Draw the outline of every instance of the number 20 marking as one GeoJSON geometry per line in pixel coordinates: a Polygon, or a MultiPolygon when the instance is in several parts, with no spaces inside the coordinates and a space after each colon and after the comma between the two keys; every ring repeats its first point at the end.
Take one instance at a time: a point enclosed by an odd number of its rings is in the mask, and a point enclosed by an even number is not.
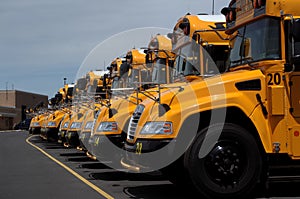
{"type": "Polygon", "coordinates": [[[267,75],[269,78],[268,85],[275,85],[273,84],[277,85],[280,85],[281,81],[281,77],[279,73],[276,73],[272,74],[267,74],[267,75]]]}

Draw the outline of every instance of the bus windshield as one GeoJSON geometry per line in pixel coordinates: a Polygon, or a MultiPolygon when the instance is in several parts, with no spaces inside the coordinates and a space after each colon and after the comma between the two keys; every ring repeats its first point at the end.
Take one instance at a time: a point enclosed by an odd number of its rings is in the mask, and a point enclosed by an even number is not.
{"type": "Polygon", "coordinates": [[[162,59],[161,58],[157,59],[153,67],[152,76],[152,82],[158,84],[164,84],[168,82],[167,78],[169,77],[171,80],[171,69],[172,67],[167,66],[166,59],[162,59]],[[170,74],[167,74],[168,73],[170,74]]]}
{"type": "Polygon", "coordinates": [[[180,76],[187,76],[192,75],[197,76],[208,77],[220,73],[214,61],[211,57],[210,55],[205,48],[197,43],[193,40],[192,41],[188,43],[188,44],[181,47],[176,51],[175,68],[175,74],[173,74],[174,78],[176,79],[180,76]]]}
{"type": "Polygon", "coordinates": [[[112,83],[112,87],[111,85],[112,89],[114,89],[123,88],[124,86],[124,82],[125,80],[126,82],[125,77],[123,77],[115,76],[114,78],[113,76],[112,83]]]}
{"type": "Polygon", "coordinates": [[[233,40],[234,45],[231,51],[230,56],[230,67],[238,66],[239,65],[246,64],[263,60],[275,60],[281,58],[280,37],[280,23],[279,19],[271,18],[265,18],[260,20],[253,23],[247,25],[239,29],[236,36],[233,40]]]}

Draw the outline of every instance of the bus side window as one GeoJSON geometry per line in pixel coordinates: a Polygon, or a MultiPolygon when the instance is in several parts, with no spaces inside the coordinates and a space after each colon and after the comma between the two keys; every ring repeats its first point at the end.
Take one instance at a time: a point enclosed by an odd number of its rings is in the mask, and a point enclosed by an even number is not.
{"type": "Polygon", "coordinates": [[[294,56],[296,57],[300,57],[300,40],[299,42],[295,42],[294,45],[294,56]]]}

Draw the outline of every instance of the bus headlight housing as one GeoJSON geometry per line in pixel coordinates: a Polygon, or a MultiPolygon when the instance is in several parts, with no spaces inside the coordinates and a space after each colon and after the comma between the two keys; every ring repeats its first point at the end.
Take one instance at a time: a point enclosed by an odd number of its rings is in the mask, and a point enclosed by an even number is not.
{"type": "Polygon", "coordinates": [[[82,124],[81,122],[73,122],[71,125],[70,129],[80,129],[82,124]]]}
{"type": "Polygon", "coordinates": [[[118,128],[117,122],[101,122],[98,128],[97,127],[97,132],[117,132],[118,128]]]}
{"type": "Polygon", "coordinates": [[[168,135],[173,133],[172,124],[172,122],[147,122],[142,129],[140,134],[147,135],[151,134],[156,135],[168,135]]]}
{"type": "Polygon", "coordinates": [[[56,125],[56,123],[54,122],[48,122],[48,126],[51,127],[55,127],[56,125]]]}

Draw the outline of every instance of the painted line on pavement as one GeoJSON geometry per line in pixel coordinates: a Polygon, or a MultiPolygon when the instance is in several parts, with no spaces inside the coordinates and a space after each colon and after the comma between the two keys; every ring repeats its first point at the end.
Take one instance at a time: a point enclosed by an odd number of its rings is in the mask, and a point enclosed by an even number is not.
{"type": "Polygon", "coordinates": [[[56,159],[39,147],[30,142],[29,140],[34,137],[38,136],[40,135],[32,135],[26,139],[26,142],[41,152],[49,158],[55,162],[68,171],[80,180],[90,187],[103,196],[108,199],[113,199],[113,197],[95,185],[80,175],[64,164],[56,159]]]}

